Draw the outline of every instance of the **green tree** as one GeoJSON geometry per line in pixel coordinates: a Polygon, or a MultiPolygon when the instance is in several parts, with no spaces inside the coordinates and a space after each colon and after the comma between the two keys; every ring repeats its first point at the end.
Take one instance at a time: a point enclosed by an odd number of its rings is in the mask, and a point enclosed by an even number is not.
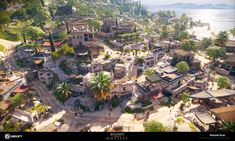
{"type": "Polygon", "coordinates": [[[189,33],[186,31],[182,31],[184,32],[180,32],[179,37],[180,42],[181,41],[185,40],[189,38],[189,33]]]}
{"type": "Polygon", "coordinates": [[[217,83],[220,88],[230,88],[231,87],[231,83],[229,79],[229,78],[222,76],[220,77],[219,77],[216,79],[217,83]]]}
{"type": "Polygon", "coordinates": [[[234,28],[230,30],[230,32],[233,36],[234,38],[235,34],[235,28],[234,28]]]}
{"type": "Polygon", "coordinates": [[[70,6],[75,6],[79,4],[77,0],[67,0],[67,5],[70,6]]]}
{"type": "Polygon", "coordinates": [[[4,52],[5,48],[1,43],[0,46],[0,52],[4,52]]]}
{"type": "MultiPolygon", "coordinates": [[[[30,0],[28,1],[24,1],[24,3],[22,7],[22,8],[26,9],[26,10],[28,17],[32,19],[33,21],[34,19],[38,13],[42,12],[44,9],[41,4],[40,0],[30,0]]],[[[35,25],[37,24],[36,22],[35,25]]]]}
{"type": "Polygon", "coordinates": [[[39,9],[38,12],[37,12],[35,17],[34,18],[34,24],[41,27],[42,31],[44,28],[42,28],[50,22],[50,17],[48,13],[47,14],[46,10],[43,9],[45,8],[40,7],[42,8],[37,8],[39,9]]]}
{"type": "Polygon", "coordinates": [[[88,23],[90,27],[94,29],[96,31],[100,28],[100,24],[98,20],[90,20],[88,23]]]}
{"type": "Polygon", "coordinates": [[[183,102],[183,104],[186,104],[189,100],[189,94],[184,92],[185,93],[181,93],[180,96],[180,97],[183,102]]]}
{"type": "Polygon", "coordinates": [[[59,51],[56,51],[51,53],[53,59],[57,59],[61,57],[61,55],[59,51]]]}
{"type": "Polygon", "coordinates": [[[169,32],[167,27],[168,26],[164,25],[161,30],[160,33],[160,35],[161,39],[166,40],[167,40],[169,36],[169,32]]]}
{"type": "Polygon", "coordinates": [[[59,101],[63,104],[64,104],[64,103],[71,94],[72,94],[71,89],[71,85],[70,85],[67,83],[60,83],[62,84],[58,84],[60,85],[56,88],[55,95],[59,101]]]}
{"type": "Polygon", "coordinates": [[[144,122],[143,127],[144,125],[144,131],[147,132],[166,132],[167,130],[167,128],[163,126],[160,122],[152,120],[153,121],[144,122]]]}
{"type": "Polygon", "coordinates": [[[192,51],[196,52],[197,50],[197,46],[196,46],[194,41],[192,40],[184,40],[183,42],[182,40],[181,47],[182,49],[186,51],[192,51]]]}
{"type": "Polygon", "coordinates": [[[21,9],[17,9],[11,16],[11,19],[17,19],[23,21],[27,20],[29,18],[27,12],[25,8],[19,8],[21,9]]]}
{"type": "Polygon", "coordinates": [[[45,1],[44,0],[40,0],[42,7],[45,7],[45,1]]]}
{"type": "Polygon", "coordinates": [[[222,47],[224,47],[226,44],[229,38],[229,36],[227,32],[226,31],[223,31],[219,32],[219,33],[216,38],[215,41],[215,45],[222,47]]]}
{"type": "Polygon", "coordinates": [[[24,43],[28,42],[27,41],[26,29],[25,31],[26,27],[24,26],[23,25],[20,31],[22,36],[22,38],[24,43]]]}
{"type": "Polygon", "coordinates": [[[20,126],[21,126],[19,122],[13,123],[14,122],[10,120],[9,122],[8,120],[8,122],[4,124],[3,128],[4,132],[19,132],[19,130],[20,126]]]}
{"type": "Polygon", "coordinates": [[[18,93],[9,99],[13,107],[17,107],[21,105],[25,99],[25,98],[24,94],[20,93],[18,93]]]}
{"type": "Polygon", "coordinates": [[[99,72],[98,75],[93,76],[93,77],[90,82],[90,88],[92,91],[94,95],[98,100],[103,101],[101,100],[106,100],[109,96],[110,98],[111,84],[112,82],[111,77],[103,72],[99,72]]]}
{"type": "Polygon", "coordinates": [[[225,56],[226,54],[226,50],[224,48],[216,46],[212,47],[210,47],[206,49],[206,52],[207,56],[210,56],[208,57],[214,61],[212,62],[217,61],[215,60],[225,56]]]}
{"type": "Polygon", "coordinates": [[[53,37],[50,31],[49,34],[49,38],[50,42],[51,52],[55,52],[55,49],[53,37]]]}
{"type": "Polygon", "coordinates": [[[190,69],[188,64],[186,63],[188,62],[182,61],[178,63],[177,62],[176,66],[178,73],[185,74],[190,70],[188,69],[190,69]]]}
{"type": "Polygon", "coordinates": [[[153,75],[154,74],[154,70],[150,69],[148,69],[147,71],[146,69],[145,75],[149,77],[153,75]]]}
{"type": "Polygon", "coordinates": [[[56,13],[57,8],[55,4],[50,4],[48,8],[51,18],[52,16],[53,18],[56,13]]]}
{"type": "Polygon", "coordinates": [[[58,4],[62,6],[63,5],[65,5],[65,1],[63,0],[58,0],[58,4]]]}
{"type": "Polygon", "coordinates": [[[211,38],[204,38],[199,42],[199,46],[203,49],[204,49],[208,48],[211,44],[212,46],[213,42],[211,38]]]}
{"type": "Polygon", "coordinates": [[[235,132],[235,122],[231,121],[225,121],[222,126],[222,131],[229,132],[235,132]]]}
{"type": "Polygon", "coordinates": [[[68,44],[63,44],[61,48],[59,50],[52,52],[52,55],[53,59],[58,59],[59,57],[66,56],[73,56],[75,53],[74,48],[67,45],[68,44]]]}
{"type": "Polygon", "coordinates": [[[40,38],[45,34],[40,28],[33,26],[29,26],[25,28],[25,32],[30,39],[36,41],[40,38]]]}
{"type": "Polygon", "coordinates": [[[0,11],[0,28],[4,29],[10,22],[10,16],[9,12],[4,10],[5,11],[0,11]]]}
{"type": "Polygon", "coordinates": [[[60,51],[62,55],[69,56],[73,56],[75,53],[74,48],[69,46],[67,45],[69,44],[63,44],[59,51],[60,51]]]}
{"type": "Polygon", "coordinates": [[[64,32],[60,32],[58,36],[59,36],[59,39],[63,41],[67,39],[68,35],[67,36],[67,32],[63,31],[64,32]]]}
{"type": "Polygon", "coordinates": [[[24,43],[26,43],[26,42],[29,37],[28,33],[26,33],[30,31],[28,30],[27,32],[27,29],[32,22],[31,20],[26,20],[28,21],[24,21],[21,26],[20,29],[20,33],[22,37],[24,43]]]}
{"type": "Polygon", "coordinates": [[[65,59],[61,61],[59,65],[59,66],[64,72],[64,73],[68,75],[71,74],[71,71],[68,67],[70,62],[68,61],[70,60],[65,59]]]}

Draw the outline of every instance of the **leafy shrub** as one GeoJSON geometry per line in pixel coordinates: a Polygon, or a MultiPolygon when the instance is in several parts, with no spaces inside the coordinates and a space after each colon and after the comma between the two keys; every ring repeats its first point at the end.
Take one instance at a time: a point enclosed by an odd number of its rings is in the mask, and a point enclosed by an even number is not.
{"type": "Polygon", "coordinates": [[[146,110],[141,109],[143,108],[139,108],[133,109],[133,110],[128,107],[124,110],[128,113],[142,113],[146,110]]]}
{"type": "Polygon", "coordinates": [[[181,117],[177,117],[176,123],[177,122],[179,124],[180,124],[184,123],[184,119],[181,117]]]}
{"type": "Polygon", "coordinates": [[[32,112],[37,111],[41,113],[45,113],[47,111],[47,107],[44,105],[40,104],[34,107],[29,109],[28,112],[30,113],[34,113],[32,112]]]}
{"type": "Polygon", "coordinates": [[[193,123],[188,123],[188,125],[192,131],[192,132],[196,132],[197,131],[196,128],[193,123]]]}
{"type": "Polygon", "coordinates": [[[150,122],[146,122],[142,125],[144,126],[144,131],[147,132],[166,132],[167,130],[167,128],[163,126],[163,124],[157,121],[148,121],[150,122]]]}
{"type": "Polygon", "coordinates": [[[4,46],[0,44],[0,52],[4,52],[5,48],[4,46]]]}

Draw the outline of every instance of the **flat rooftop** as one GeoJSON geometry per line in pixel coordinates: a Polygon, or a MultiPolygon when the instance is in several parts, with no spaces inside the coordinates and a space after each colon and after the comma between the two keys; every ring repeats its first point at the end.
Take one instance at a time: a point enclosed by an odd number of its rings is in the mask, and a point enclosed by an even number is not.
{"type": "Polygon", "coordinates": [[[91,31],[89,25],[87,24],[76,24],[78,25],[74,25],[72,28],[72,32],[87,32],[91,31]]]}
{"type": "Polygon", "coordinates": [[[180,56],[192,56],[195,54],[193,52],[189,51],[185,51],[181,49],[177,49],[173,50],[173,53],[180,56]]]}
{"type": "Polygon", "coordinates": [[[235,49],[235,40],[229,40],[226,44],[227,47],[234,47],[235,49]]]}
{"type": "Polygon", "coordinates": [[[166,73],[172,73],[177,71],[177,68],[172,66],[168,66],[164,68],[162,68],[162,72],[163,71],[166,73]]]}

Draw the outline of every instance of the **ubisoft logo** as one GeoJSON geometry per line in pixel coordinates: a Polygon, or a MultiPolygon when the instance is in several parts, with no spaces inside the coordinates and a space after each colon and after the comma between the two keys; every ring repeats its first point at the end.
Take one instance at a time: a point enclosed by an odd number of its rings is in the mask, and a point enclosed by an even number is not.
{"type": "Polygon", "coordinates": [[[10,139],[11,138],[10,134],[5,134],[5,139],[10,139]]]}

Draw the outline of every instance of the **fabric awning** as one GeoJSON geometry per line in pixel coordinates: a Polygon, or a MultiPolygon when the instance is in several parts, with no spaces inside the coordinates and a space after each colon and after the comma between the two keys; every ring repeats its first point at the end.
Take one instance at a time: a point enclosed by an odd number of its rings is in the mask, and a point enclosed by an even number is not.
{"type": "MultiPolygon", "coordinates": [[[[45,42],[44,41],[43,46],[48,47],[50,47],[50,45],[51,47],[50,42],[45,42]]],[[[54,42],[54,46],[57,47],[61,45],[63,43],[59,42],[54,42]]]]}
{"type": "Polygon", "coordinates": [[[163,98],[161,97],[165,96],[161,93],[156,94],[158,95],[154,95],[153,94],[152,99],[156,100],[155,99],[163,98]]]}
{"type": "Polygon", "coordinates": [[[213,98],[217,98],[230,96],[234,96],[235,94],[235,90],[225,89],[218,89],[220,90],[213,91],[207,90],[209,91],[202,91],[196,94],[189,96],[192,98],[206,99],[213,98]]]}
{"type": "Polygon", "coordinates": [[[195,98],[204,99],[212,98],[212,94],[211,96],[207,91],[202,91],[198,93],[190,96],[191,98],[195,98]]]}
{"type": "Polygon", "coordinates": [[[208,91],[213,97],[217,98],[222,97],[231,96],[235,95],[235,90],[225,89],[220,89],[216,91],[208,91]]]}

